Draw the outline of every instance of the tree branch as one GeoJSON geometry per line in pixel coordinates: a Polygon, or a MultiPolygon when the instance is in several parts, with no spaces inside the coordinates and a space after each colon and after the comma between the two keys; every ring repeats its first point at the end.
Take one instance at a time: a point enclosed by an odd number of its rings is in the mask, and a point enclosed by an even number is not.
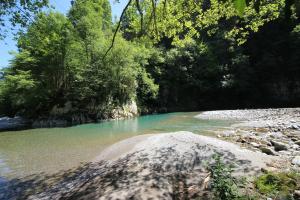
{"type": "Polygon", "coordinates": [[[129,0],[127,4],[123,10],[120,17],[117,27],[114,33],[112,41],[110,46],[107,50],[103,57],[103,61],[107,55],[112,48],[113,48],[117,34],[117,33],[120,28],[122,20],[126,12],[132,1],[133,0],[129,0]]]}
{"type": "Polygon", "coordinates": [[[151,0],[152,4],[153,14],[154,23],[154,27],[156,35],[157,37],[158,33],[157,24],[156,9],[156,0],[151,0]]]}
{"type": "Polygon", "coordinates": [[[143,26],[144,22],[143,23],[144,19],[144,18],[142,9],[141,9],[139,0],[136,0],[136,6],[138,11],[140,15],[140,27],[141,25],[140,30],[140,35],[142,35],[144,31],[144,24],[143,26]]]}

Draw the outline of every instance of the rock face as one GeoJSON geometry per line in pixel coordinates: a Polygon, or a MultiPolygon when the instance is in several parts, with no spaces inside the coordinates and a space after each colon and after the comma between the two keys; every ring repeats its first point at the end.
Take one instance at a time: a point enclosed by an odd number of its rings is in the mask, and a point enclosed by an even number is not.
{"type": "Polygon", "coordinates": [[[32,128],[42,128],[59,127],[65,127],[73,124],[68,121],[64,119],[49,118],[47,119],[41,119],[35,120],[32,124],[32,128]]]}
{"type": "Polygon", "coordinates": [[[117,108],[112,110],[111,114],[111,118],[114,119],[121,119],[134,117],[138,115],[138,110],[136,102],[133,101],[129,103],[117,108]]]}
{"type": "Polygon", "coordinates": [[[30,121],[20,117],[8,118],[10,117],[4,117],[0,118],[0,131],[13,130],[18,130],[30,127],[30,121]]]}
{"type": "Polygon", "coordinates": [[[92,115],[81,113],[74,114],[70,113],[72,109],[72,105],[67,102],[64,107],[60,108],[54,106],[50,113],[50,116],[33,120],[27,120],[21,117],[13,117],[15,118],[4,117],[0,118],[0,131],[15,130],[30,128],[42,128],[59,127],[63,127],[81,124],[87,123],[98,122],[102,120],[113,120],[130,118],[135,117],[139,115],[137,105],[135,101],[132,101],[124,105],[117,107],[113,109],[109,109],[105,111],[92,115]]]}
{"type": "Polygon", "coordinates": [[[72,110],[72,106],[68,103],[62,108],[54,107],[51,112],[51,116],[47,118],[43,118],[35,120],[32,125],[33,128],[59,127],[63,127],[87,123],[98,122],[102,120],[106,120],[111,119],[113,120],[130,118],[135,117],[139,115],[137,105],[135,101],[132,101],[124,105],[117,107],[113,109],[109,109],[106,111],[102,111],[96,114],[91,115],[82,113],[72,114],[67,114],[72,110]]]}
{"type": "MultiPolygon", "coordinates": [[[[235,165],[235,175],[254,173],[261,170],[261,168],[266,168],[268,163],[274,163],[280,159],[257,152],[254,152],[241,148],[237,145],[213,138],[198,135],[188,132],[179,132],[177,133],[151,135],[146,137],[138,136],[118,143],[110,147],[99,156],[94,162],[69,173],[61,174],[59,179],[50,185],[46,184],[52,181],[46,180],[45,188],[35,188],[36,180],[26,181],[27,184],[32,183],[32,192],[26,190],[26,197],[30,199],[108,199],[114,200],[119,199],[163,199],[170,200],[175,198],[182,199],[196,199],[200,196],[204,199],[210,199],[204,191],[206,187],[210,174],[208,170],[209,166],[214,163],[214,154],[220,154],[224,162],[235,165]]],[[[14,190],[10,193],[1,192],[3,199],[9,199],[16,196],[21,200],[24,193],[14,190]]]]}

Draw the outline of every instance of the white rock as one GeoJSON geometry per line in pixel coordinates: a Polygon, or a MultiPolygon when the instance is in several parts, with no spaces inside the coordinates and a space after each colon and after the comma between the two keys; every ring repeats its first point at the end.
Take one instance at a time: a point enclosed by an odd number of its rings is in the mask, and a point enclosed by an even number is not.
{"type": "Polygon", "coordinates": [[[260,146],[260,145],[254,142],[249,143],[254,147],[257,148],[261,147],[260,146]]]}
{"type": "Polygon", "coordinates": [[[291,128],[293,129],[297,129],[295,130],[299,129],[299,126],[297,125],[292,125],[291,128]]]}
{"type": "Polygon", "coordinates": [[[300,166],[300,156],[295,156],[297,157],[294,157],[293,161],[292,159],[292,164],[299,166],[300,166]]]}

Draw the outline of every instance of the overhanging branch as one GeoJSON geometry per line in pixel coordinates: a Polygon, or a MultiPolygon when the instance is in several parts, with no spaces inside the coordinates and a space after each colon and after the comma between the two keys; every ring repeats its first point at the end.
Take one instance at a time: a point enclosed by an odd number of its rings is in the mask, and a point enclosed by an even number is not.
{"type": "Polygon", "coordinates": [[[103,61],[107,55],[112,48],[113,48],[115,41],[118,31],[120,28],[122,21],[123,18],[128,8],[132,2],[132,0],[129,0],[127,4],[123,10],[121,14],[120,18],[115,31],[113,37],[110,47],[109,47],[103,57],[103,61]]]}

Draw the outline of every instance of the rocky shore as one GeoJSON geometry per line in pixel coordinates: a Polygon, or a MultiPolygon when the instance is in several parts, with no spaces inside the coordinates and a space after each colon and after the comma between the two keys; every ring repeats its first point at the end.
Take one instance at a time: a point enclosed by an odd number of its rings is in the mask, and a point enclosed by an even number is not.
{"type": "Polygon", "coordinates": [[[245,110],[208,111],[202,113],[196,117],[200,119],[226,119],[235,120],[238,122],[229,128],[217,131],[216,134],[218,138],[227,140],[248,148],[254,151],[262,152],[269,155],[273,155],[287,160],[291,165],[289,166],[293,169],[299,170],[300,164],[300,108],[283,108],[281,109],[267,109],[245,110]]]}
{"type": "Polygon", "coordinates": [[[12,118],[8,117],[4,117],[0,118],[0,131],[9,131],[26,129],[33,128],[43,128],[64,127],[71,126],[88,123],[97,123],[102,121],[111,120],[115,120],[131,118],[135,117],[139,115],[137,106],[136,102],[133,101],[128,103],[121,106],[114,107],[101,112],[91,114],[87,113],[79,112],[72,111],[72,107],[68,104],[61,108],[54,107],[49,114],[49,116],[39,117],[35,119],[28,119],[21,117],[16,117],[12,118]]]}
{"type": "Polygon", "coordinates": [[[19,130],[32,127],[31,126],[31,121],[29,120],[27,120],[21,117],[16,117],[12,118],[6,117],[1,117],[0,120],[0,131],[15,130],[19,130]]]}

